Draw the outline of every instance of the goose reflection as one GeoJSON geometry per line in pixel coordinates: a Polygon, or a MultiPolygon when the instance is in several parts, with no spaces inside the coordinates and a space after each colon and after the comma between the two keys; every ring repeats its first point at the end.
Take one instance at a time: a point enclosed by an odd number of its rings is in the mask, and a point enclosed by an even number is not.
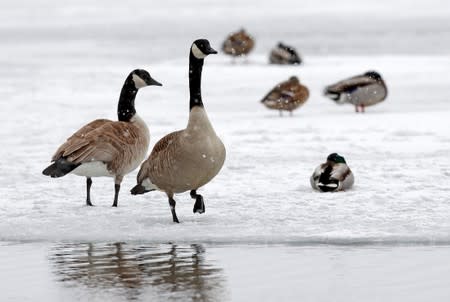
{"type": "Polygon", "coordinates": [[[129,300],[137,300],[146,293],[154,292],[160,297],[172,298],[176,299],[180,298],[184,301],[217,301],[224,292],[223,287],[224,280],[222,270],[207,262],[204,257],[205,251],[202,245],[192,245],[182,246],[172,245],[142,246],[122,243],[106,244],[82,243],[84,244],[59,244],[52,249],[49,258],[58,281],[62,282],[69,286],[83,286],[88,291],[97,290],[101,291],[108,290],[120,295],[129,300]]]}

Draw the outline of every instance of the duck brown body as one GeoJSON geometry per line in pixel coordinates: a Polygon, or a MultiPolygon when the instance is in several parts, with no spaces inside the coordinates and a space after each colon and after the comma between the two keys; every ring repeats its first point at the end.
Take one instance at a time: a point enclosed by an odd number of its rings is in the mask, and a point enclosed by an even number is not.
{"type": "Polygon", "coordinates": [[[289,80],[280,83],[273,88],[261,101],[264,105],[270,109],[280,110],[280,114],[282,110],[291,112],[298,108],[306,102],[309,97],[309,91],[307,87],[301,84],[298,78],[293,75],[289,80]]]}
{"type": "Polygon", "coordinates": [[[254,47],[255,43],[253,38],[243,29],[239,31],[231,34],[227,37],[223,43],[222,48],[224,53],[235,57],[238,56],[246,55],[251,52],[254,47]]]}

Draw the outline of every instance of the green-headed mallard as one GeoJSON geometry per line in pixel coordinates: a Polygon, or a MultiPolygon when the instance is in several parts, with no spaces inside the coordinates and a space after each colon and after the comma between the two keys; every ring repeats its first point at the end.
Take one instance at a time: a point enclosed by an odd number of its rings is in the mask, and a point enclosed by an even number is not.
{"type": "Polygon", "coordinates": [[[352,187],[354,183],[354,176],[352,172],[346,163],[344,157],[336,153],[332,153],[327,157],[327,161],[318,166],[315,170],[310,178],[311,186],[315,189],[324,192],[330,192],[341,191],[346,190],[352,187]]]}
{"type": "Polygon", "coordinates": [[[347,103],[354,104],[356,112],[364,112],[366,106],[371,106],[384,101],[387,96],[387,88],[380,74],[374,71],[369,71],[361,75],[355,76],[341,81],[326,87],[324,91],[325,95],[339,104],[347,103]]]}

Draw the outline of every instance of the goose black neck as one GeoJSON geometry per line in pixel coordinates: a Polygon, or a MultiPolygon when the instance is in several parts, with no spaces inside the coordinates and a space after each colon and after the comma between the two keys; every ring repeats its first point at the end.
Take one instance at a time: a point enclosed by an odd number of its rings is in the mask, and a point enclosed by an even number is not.
{"type": "Polygon", "coordinates": [[[204,59],[199,59],[195,57],[191,50],[189,61],[189,78],[190,100],[190,110],[196,106],[203,107],[201,92],[201,80],[202,70],[204,59]]]}
{"type": "Polygon", "coordinates": [[[118,110],[117,112],[119,121],[129,122],[133,117],[136,113],[135,106],[135,100],[138,89],[136,88],[133,80],[132,79],[131,75],[126,79],[122,89],[118,105],[118,110]]]}

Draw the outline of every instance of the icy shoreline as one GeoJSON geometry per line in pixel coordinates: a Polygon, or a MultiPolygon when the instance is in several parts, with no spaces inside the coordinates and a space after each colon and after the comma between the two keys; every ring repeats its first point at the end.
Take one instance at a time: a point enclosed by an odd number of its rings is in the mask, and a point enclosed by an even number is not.
{"type": "MultiPolygon", "coordinates": [[[[0,168],[9,173],[1,173],[0,240],[98,241],[123,240],[155,242],[296,243],[309,242],[332,243],[446,244],[450,242],[450,208],[448,201],[450,169],[449,102],[447,93],[448,57],[399,56],[361,57],[312,57],[301,67],[266,66],[264,57],[254,56],[248,64],[231,65],[226,57],[217,56],[208,61],[204,69],[203,90],[206,108],[215,128],[227,146],[228,156],[223,170],[214,181],[203,189],[207,210],[205,215],[192,215],[192,199],[186,194],[177,196],[180,226],[173,225],[165,195],[157,192],[137,197],[126,193],[134,185],[136,170],[125,178],[118,209],[109,208],[114,191],[110,179],[95,179],[92,189],[94,208],[84,207],[84,179],[70,176],[55,180],[40,175],[58,144],[85,122],[98,117],[113,118],[119,90],[123,80],[124,65],[106,66],[94,72],[69,64],[64,77],[54,77],[56,68],[42,65],[39,74],[13,69],[10,85],[2,88],[10,99],[9,111],[1,111],[0,115],[7,125],[0,130],[6,148],[0,149],[0,168]],[[320,95],[323,86],[345,74],[351,74],[375,67],[386,77],[390,95],[384,103],[367,109],[367,114],[354,114],[352,106],[337,106],[320,95]],[[311,191],[308,180],[313,168],[332,152],[339,152],[345,156],[356,177],[356,187],[348,193],[322,194],[311,191]],[[292,74],[298,74],[311,91],[310,100],[291,117],[279,118],[277,112],[268,110],[258,102],[269,88],[292,74]],[[24,83],[30,83],[33,90],[22,90],[24,83]]],[[[164,84],[164,90],[146,89],[139,94],[136,103],[139,114],[148,122],[152,136],[151,147],[166,133],[184,127],[187,120],[187,78],[184,58],[151,66],[152,75],[164,84]]]]}

